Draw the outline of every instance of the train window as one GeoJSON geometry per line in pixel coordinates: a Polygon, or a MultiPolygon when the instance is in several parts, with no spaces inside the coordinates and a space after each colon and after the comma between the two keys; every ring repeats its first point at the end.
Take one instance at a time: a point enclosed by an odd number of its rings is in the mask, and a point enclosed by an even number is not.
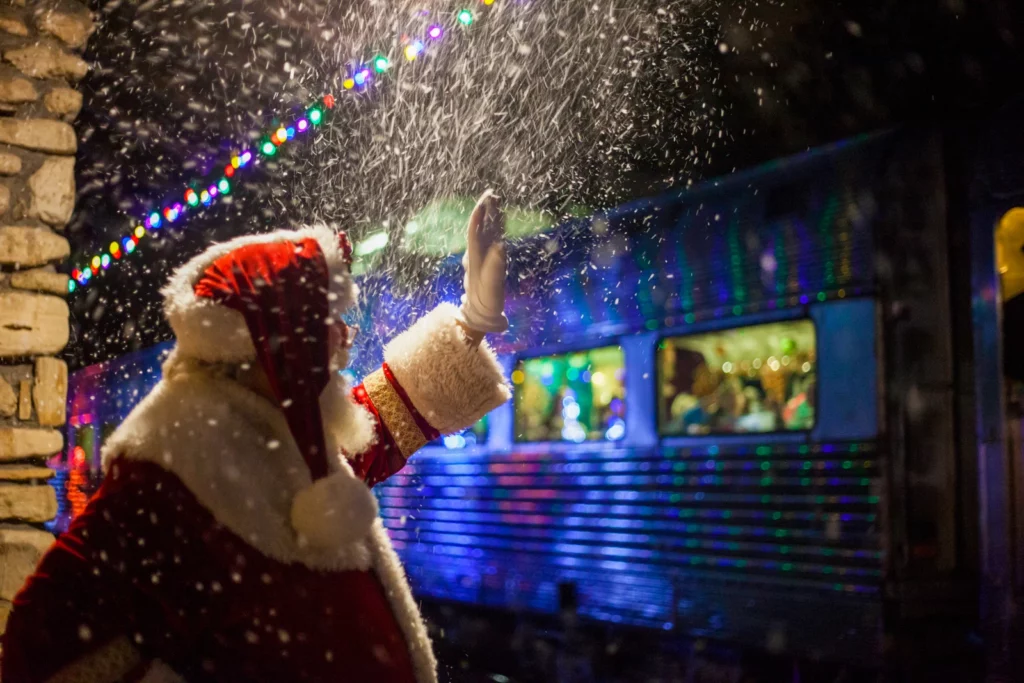
{"type": "Polygon", "coordinates": [[[658,349],[659,428],[662,435],[696,435],[742,433],[761,433],[810,430],[815,421],[816,338],[814,324],[808,319],[754,325],[712,332],[662,339],[658,349]]]}
{"type": "Polygon", "coordinates": [[[576,352],[520,360],[512,375],[514,387],[514,420],[516,441],[523,442],[565,441],[579,443],[586,441],[617,441],[625,436],[625,414],[624,355],[620,346],[610,346],[576,352]]]}

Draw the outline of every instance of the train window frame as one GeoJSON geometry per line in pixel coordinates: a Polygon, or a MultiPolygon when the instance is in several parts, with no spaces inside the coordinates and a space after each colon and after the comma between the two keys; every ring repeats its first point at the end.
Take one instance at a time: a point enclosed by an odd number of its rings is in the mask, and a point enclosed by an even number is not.
{"type": "MultiPolygon", "coordinates": [[[[541,359],[617,347],[622,354],[622,367],[624,375],[623,386],[624,392],[629,383],[625,379],[629,372],[627,365],[626,350],[622,343],[622,334],[596,340],[597,344],[574,344],[570,346],[538,349],[531,353],[514,354],[511,365],[513,373],[522,361],[541,359]]],[[[624,432],[621,438],[614,440],[601,439],[576,442],[562,439],[558,440],[532,440],[519,437],[517,425],[516,394],[516,386],[513,382],[512,390],[510,427],[511,431],[511,442],[514,447],[537,445],[556,445],[562,447],[593,447],[599,445],[623,445],[628,441],[630,430],[630,418],[628,404],[628,395],[624,399],[627,403],[624,420],[624,432]]]]}
{"type": "Polygon", "coordinates": [[[816,382],[811,396],[815,410],[814,422],[810,427],[802,429],[779,429],[761,432],[710,432],[706,434],[693,434],[666,432],[662,415],[661,392],[663,373],[663,365],[660,361],[663,343],[669,339],[679,339],[766,325],[805,322],[810,324],[814,335],[816,353],[820,332],[818,322],[807,309],[803,309],[798,314],[779,317],[758,318],[745,324],[735,324],[736,321],[714,321],[721,324],[712,324],[697,330],[670,329],[664,330],[655,338],[652,357],[654,366],[654,380],[653,384],[655,416],[655,430],[659,440],[673,440],[692,439],[701,440],[714,439],[738,441],[746,441],[759,438],[799,437],[810,438],[817,427],[819,422],[817,413],[820,409],[818,381],[816,382]]]}

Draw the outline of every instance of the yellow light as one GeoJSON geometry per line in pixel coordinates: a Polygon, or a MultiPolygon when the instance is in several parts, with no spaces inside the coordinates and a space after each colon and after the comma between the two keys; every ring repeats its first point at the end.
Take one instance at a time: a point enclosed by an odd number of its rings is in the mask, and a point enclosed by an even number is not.
{"type": "Polygon", "coordinates": [[[404,52],[405,58],[409,61],[413,61],[417,58],[419,51],[415,45],[409,45],[405,47],[404,52]]]}
{"type": "Polygon", "coordinates": [[[145,234],[145,228],[141,225],[135,226],[134,233],[135,237],[141,239],[145,234]]]}
{"type": "Polygon", "coordinates": [[[511,376],[513,383],[517,385],[522,384],[525,380],[525,375],[523,371],[518,369],[513,372],[511,376]]]}
{"type": "Polygon", "coordinates": [[[592,383],[597,386],[603,385],[606,381],[605,375],[601,372],[594,372],[592,375],[592,383]]]}
{"type": "Polygon", "coordinates": [[[277,138],[280,143],[287,141],[287,130],[283,127],[277,130],[276,134],[277,138]]]}
{"type": "Polygon", "coordinates": [[[494,2],[494,0],[483,0],[483,3],[488,6],[492,5],[494,2]]]}
{"type": "Polygon", "coordinates": [[[119,252],[120,250],[120,245],[116,242],[111,242],[110,247],[109,245],[109,250],[111,254],[115,254],[119,252]]]}
{"type": "Polygon", "coordinates": [[[238,156],[233,156],[231,159],[231,164],[233,168],[239,168],[240,164],[240,160],[238,156]]]}
{"type": "Polygon", "coordinates": [[[94,256],[91,261],[91,264],[94,271],[100,268],[101,260],[99,256],[94,256]]]}
{"type": "Polygon", "coordinates": [[[343,81],[343,87],[348,90],[352,90],[355,86],[355,82],[352,78],[348,78],[343,81]]]}

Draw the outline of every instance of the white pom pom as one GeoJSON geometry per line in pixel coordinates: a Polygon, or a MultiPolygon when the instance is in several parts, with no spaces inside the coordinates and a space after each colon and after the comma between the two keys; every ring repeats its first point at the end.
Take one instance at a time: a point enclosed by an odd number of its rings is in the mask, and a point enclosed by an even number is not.
{"type": "Polygon", "coordinates": [[[291,515],[292,526],[300,536],[300,540],[322,549],[335,550],[365,538],[378,514],[378,505],[375,497],[368,487],[347,468],[343,469],[315,482],[310,486],[300,491],[293,500],[291,515]]]}

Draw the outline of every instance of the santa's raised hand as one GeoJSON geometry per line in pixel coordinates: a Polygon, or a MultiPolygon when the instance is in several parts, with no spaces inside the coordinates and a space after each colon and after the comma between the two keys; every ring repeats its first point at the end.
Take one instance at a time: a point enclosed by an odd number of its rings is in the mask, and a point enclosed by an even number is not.
{"type": "Polygon", "coordinates": [[[496,196],[489,189],[481,198],[472,213],[469,221],[466,251],[463,260],[465,272],[461,311],[463,324],[472,341],[477,341],[486,333],[499,333],[508,329],[508,321],[504,313],[507,259],[504,241],[505,231],[505,219],[496,196]]]}

